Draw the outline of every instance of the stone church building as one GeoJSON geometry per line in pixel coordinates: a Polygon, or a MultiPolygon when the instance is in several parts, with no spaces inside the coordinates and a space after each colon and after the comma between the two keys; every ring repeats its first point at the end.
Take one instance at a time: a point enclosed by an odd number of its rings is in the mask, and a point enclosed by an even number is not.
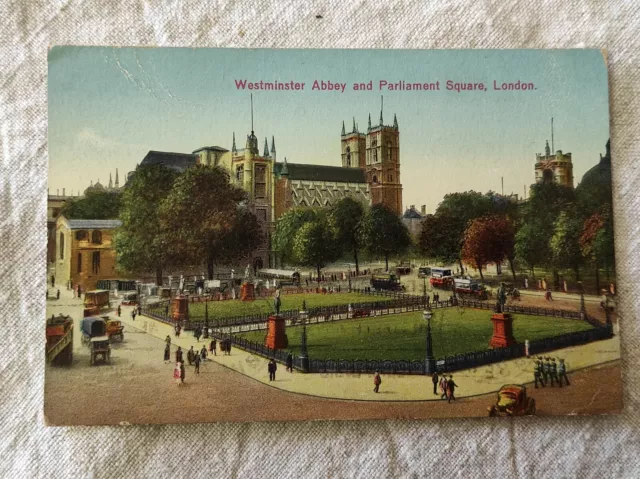
{"type": "Polygon", "coordinates": [[[249,197],[251,208],[263,226],[268,241],[255,252],[253,263],[255,269],[275,265],[276,259],[270,247],[270,235],[278,218],[288,210],[295,207],[329,207],[348,195],[366,204],[383,204],[400,216],[402,212],[402,187],[400,179],[400,155],[398,122],[394,114],[393,125],[384,125],[381,111],[378,125],[372,125],[370,115],[367,132],[359,132],[354,119],[352,131],[347,133],[343,122],[341,136],[341,166],[316,165],[288,162],[286,158],[278,162],[275,139],[272,135],[270,146],[266,137],[261,153],[258,140],[252,127],[243,149],[237,147],[234,133],[230,150],[217,146],[200,147],[189,154],[149,151],[140,165],[160,164],[179,171],[198,164],[219,166],[228,171],[232,183],[244,189],[249,197]]]}

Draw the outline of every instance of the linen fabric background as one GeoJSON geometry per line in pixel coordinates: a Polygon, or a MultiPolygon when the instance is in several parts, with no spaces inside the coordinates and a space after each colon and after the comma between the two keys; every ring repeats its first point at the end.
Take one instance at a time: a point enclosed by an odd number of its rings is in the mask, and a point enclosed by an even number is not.
{"type": "Polygon", "coordinates": [[[433,475],[440,477],[640,477],[640,439],[637,389],[640,385],[638,362],[640,271],[638,223],[640,176],[640,2],[634,1],[425,1],[407,2],[287,1],[262,2],[239,0],[169,2],[109,0],[30,1],[0,0],[0,208],[0,294],[2,304],[0,318],[0,477],[415,477],[433,475]],[[43,344],[46,233],[47,149],[47,47],[70,45],[316,48],[600,48],[608,50],[617,262],[625,410],[620,416],[582,417],[545,417],[518,420],[460,419],[423,421],[331,422],[180,425],[163,426],[45,428],[43,412],[44,355],[43,344]]]}

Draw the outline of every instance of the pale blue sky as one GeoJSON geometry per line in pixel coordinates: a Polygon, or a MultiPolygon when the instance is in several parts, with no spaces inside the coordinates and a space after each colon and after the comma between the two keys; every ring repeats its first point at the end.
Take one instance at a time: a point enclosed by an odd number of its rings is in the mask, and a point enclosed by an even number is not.
{"type": "Polygon", "coordinates": [[[533,183],[535,154],[544,150],[545,140],[550,138],[550,117],[554,117],[556,148],[573,154],[575,184],[587,169],[596,164],[609,136],[607,73],[601,52],[590,50],[548,51],[484,51],[276,50],[56,47],[49,52],[49,185],[51,193],[83,190],[93,180],[108,184],[109,173],[119,169],[121,182],[150,149],[188,153],[202,146],[216,145],[230,149],[233,131],[241,149],[250,130],[249,91],[237,91],[234,79],[306,82],[304,91],[292,92],[254,91],[254,126],[261,150],[265,137],[275,136],[278,160],[340,166],[340,133],[343,119],[350,131],[354,115],[361,131],[366,129],[369,112],[375,125],[380,115],[380,94],[384,93],[384,122],[391,125],[395,112],[399,123],[403,206],[425,204],[431,212],[446,193],[471,189],[500,191],[500,178],[504,176],[504,190],[522,195],[524,186],[533,183]],[[440,82],[440,91],[378,91],[377,81],[440,82]],[[499,83],[519,80],[535,83],[536,91],[493,92],[493,80],[499,83]],[[489,90],[459,93],[445,90],[445,81],[484,82],[489,90]],[[348,83],[345,93],[311,91],[315,79],[348,83]],[[353,92],[352,83],[373,80],[374,91],[353,92]]]}

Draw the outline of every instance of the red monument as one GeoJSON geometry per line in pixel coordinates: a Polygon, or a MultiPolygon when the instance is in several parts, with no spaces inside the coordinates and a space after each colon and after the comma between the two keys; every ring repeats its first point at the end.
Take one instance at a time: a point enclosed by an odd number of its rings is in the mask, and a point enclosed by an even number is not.
{"type": "Polygon", "coordinates": [[[512,330],[512,323],[513,319],[509,313],[494,313],[491,319],[493,323],[493,335],[489,342],[489,348],[496,348],[507,347],[516,343],[512,330]]]}
{"type": "Polygon", "coordinates": [[[288,338],[285,332],[285,319],[276,313],[275,315],[270,315],[268,319],[267,330],[267,334],[265,338],[265,346],[271,349],[285,349],[288,345],[288,338]]]}
{"type": "Polygon", "coordinates": [[[172,306],[172,320],[175,322],[187,321],[188,317],[188,298],[183,295],[179,295],[174,298],[172,306]]]}

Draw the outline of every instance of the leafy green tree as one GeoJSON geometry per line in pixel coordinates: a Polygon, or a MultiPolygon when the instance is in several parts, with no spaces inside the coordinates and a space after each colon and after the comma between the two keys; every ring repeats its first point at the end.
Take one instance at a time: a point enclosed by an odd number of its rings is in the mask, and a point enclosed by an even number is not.
{"type": "Polygon", "coordinates": [[[363,243],[370,254],[384,256],[387,271],[389,267],[388,263],[389,255],[394,254],[402,254],[411,244],[411,239],[408,230],[397,215],[383,205],[377,204],[368,209],[363,221],[362,226],[363,243]]]}
{"type": "MultiPolygon", "coordinates": [[[[177,254],[178,264],[182,267],[205,263],[207,269],[208,279],[214,279],[214,265],[227,262],[229,256],[235,254],[228,248],[227,237],[237,226],[240,203],[246,201],[245,191],[229,183],[228,172],[218,167],[198,165],[188,169],[177,178],[170,192],[160,206],[160,221],[171,249],[177,254]]],[[[249,255],[250,251],[244,250],[238,245],[237,250],[249,255]]]]}
{"type": "Polygon", "coordinates": [[[92,191],[90,190],[82,197],[68,201],[61,210],[61,214],[70,219],[115,219],[119,217],[119,212],[121,205],[121,192],[92,191]]]}
{"type": "Polygon", "coordinates": [[[275,230],[272,236],[272,247],[280,258],[281,263],[285,264],[294,263],[295,259],[293,251],[294,241],[295,235],[304,224],[317,218],[320,212],[316,209],[305,207],[298,207],[287,211],[276,221],[275,230]]]}
{"type": "Polygon", "coordinates": [[[552,262],[556,268],[563,269],[573,269],[576,276],[576,280],[580,280],[579,274],[583,259],[581,248],[579,242],[583,227],[583,223],[574,211],[562,211],[558,217],[554,225],[554,232],[549,243],[552,257],[552,262]]]}
{"type": "Polygon", "coordinates": [[[171,263],[171,250],[168,246],[167,239],[160,224],[159,213],[159,206],[162,201],[169,193],[178,174],[173,170],[160,166],[140,166],[130,178],[122,195],[122,204],[120,214],[122,225],[117,231],[115,238],[116,261],[119,269],[138,274],[154,271],[156,276],[156,284],[162,284],[163,269],[171,263]]]}
{"type": "Polygon", "coordinates": [[[293,247],[294,256],[296,263],[305,266],[311,266],[316,268],[318,280],[320,280],[321,269],[327,264],[338,259],[342,252],[337,240],[336,230],[331,226],[325,215],[318,215],[316,218],[303,224],[294,236],[293,247]]]}
{"type": "Polygon", "coordinates": [[[345,197],[336,203],[332,209],[330,214],[329,219],[336,231],[338,244],[340,244],[342,251],[352,252],[355,264],[356,274],[359,274],[359,263],[358,254],[362,247],[362,243],[363,239],[361,234],[362,222],[365,212],[364,206],[359,202],[349,197],[345,197]]]}
{"type": "Polygon", "coordinates": [[[533,280],[535,278],[535,267],[542,265],[547,264],[549,260],[549,237],[544,228],[542,228],[538,222],[527,222],[522,225],[515,236],[515,255],[517,259],[527,265],[531,272],[533,280]]]}
{"type": "Polygon", "coordinates": [[[245,205],[240,205],[237,209],[234,222],[228,234],[224,235],[221,240],[219,246],[219,255],[221,264],[231,265],[243,260],[250,259],[251,253],[257,249],[262,243],[265,237],[263,230],[264,225],[261,225],[257,217],[245,205]]]}
{"type": "Polygon", "coordinates": [[[596,292],[600,292],[600,281],[599,270],[603,267],[608,270],[613,268],[615,264],[615,257],[612,220],[609,214],[610,205],[604,205],[600,211],[593,214],[586,220],[579,241],[583,255],[588,262],[595,267],[596,281],[596,292]]]}

